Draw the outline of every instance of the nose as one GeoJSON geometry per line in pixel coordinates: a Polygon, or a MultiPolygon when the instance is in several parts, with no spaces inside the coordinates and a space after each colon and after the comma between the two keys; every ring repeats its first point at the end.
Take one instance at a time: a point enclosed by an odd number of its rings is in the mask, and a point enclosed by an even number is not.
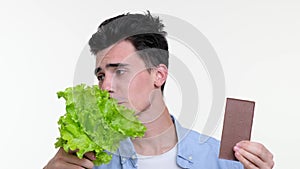
{"type": "Polygon", "coordinates": [[[99,88],[102,88],[100,89],[105,90],[109,92],[109,93],[113,93],[112,82],[112,76],[106,75],[102,81],[99,81],[99,88]]]}

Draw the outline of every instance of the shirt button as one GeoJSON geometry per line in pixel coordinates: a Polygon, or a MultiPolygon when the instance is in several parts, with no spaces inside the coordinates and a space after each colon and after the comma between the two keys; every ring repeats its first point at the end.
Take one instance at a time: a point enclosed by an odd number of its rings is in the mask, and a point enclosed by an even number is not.
{"type": "Polygon", "coordinates": [[[137,158],[136,155],[132,155],[132,159],[135,160],[137,158]]]}
{"type": "Polygon", "coordinates": [[[191,160],[192,160],[192,156],[189,156],[188,159],[191,160]]]}

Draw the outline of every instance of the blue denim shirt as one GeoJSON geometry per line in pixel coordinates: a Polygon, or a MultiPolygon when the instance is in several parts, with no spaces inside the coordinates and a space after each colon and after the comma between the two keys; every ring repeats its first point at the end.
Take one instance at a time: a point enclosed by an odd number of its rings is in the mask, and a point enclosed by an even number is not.
{"type": "MultiPolygon", "coordinates": [[[[172,117],[175,125],[178,139],[176,161],[178,166],[182,168],[199,169],[242,169],[244,168],[241,163],[234,161],[220,159],[218,158],[219,152],[220,142],[215,139],[198,133],[198,132],[184,128],[172,117]]],[[[99,166],[95,166],[94,169],[137,169],[137,155],[134,149],[133,144],[129,138],[120,143],[120,147],[116,153],[113,153],[112,161],[108,164],[99,166]]]]}

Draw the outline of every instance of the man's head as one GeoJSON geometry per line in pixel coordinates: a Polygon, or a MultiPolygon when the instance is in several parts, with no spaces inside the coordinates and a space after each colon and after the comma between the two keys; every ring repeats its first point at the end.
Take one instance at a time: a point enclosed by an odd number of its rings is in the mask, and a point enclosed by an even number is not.
{"type": "Polygon", "coordinates": [[[122,104],[137,111],[141,112],[149,108],[154,100],[154,96],[157,91],[163,91],[168,72],[168,60],[169,56],[168,49],[168,45],[165,36],[166,34],[163,30],[163,25],[158,17],[152,17],[149,13],[144,15],[140,14],[128,14],[122,15],[106,20],[98,27],[98,31],[93,35],[89,42],[90,48],[92,53],[97,56],[95,73],[99,81],[99,87],[110,92],[111,96],[115,98],[122,104]]]}
{"type": "MultiPolygon", "coordinates": [[[[100,51],[107,48],[116,43],[123,40],[129,41],[134,46],[136,51],[138,51],[140,57],[144,62],[147,68],[157,67],[159,64],[163,64],[168,68],[169,61],[168,44],[166,38],[166,33],[167,32],[163,31],[164,26],[161,21],[158,17],[153,17],[149,12],[146,14],[124,14],[108,19],[101,23],[99,27],[97,32],[93,34],[92,38],[89,40],[89,44],[91,52],[95,55],[100,51]]],[[[161,91],[163,92],[165,83],[161,87],[161,91]]]]}

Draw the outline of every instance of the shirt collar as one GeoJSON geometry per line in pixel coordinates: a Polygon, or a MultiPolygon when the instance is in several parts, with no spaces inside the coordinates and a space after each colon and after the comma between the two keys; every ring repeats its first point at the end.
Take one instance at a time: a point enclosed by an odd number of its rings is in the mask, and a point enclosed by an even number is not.
{"type": "MultiPolygon", "coordinates": [[[[187,134],[192,130],[189,130],[181,126],[177,120],[171,115],[171,117],[176,129],[178,143],[177,144],[177,160],[178,164],[182,167],[186,167],[190,166],[193,162],[192,155],[192,149],[189,144],[186,144],[188,138],[186,138],[187,134]]],[[[126,139],[120,142],[119,153],[121,160],[121,162],[122,164],[126,162],[129,158],[134,160],[135,162],[137,156],[132,142],[129,137],[126,139]]]]}
{"type": "Polygon", "coordinates": [[[183,168],[190,168],[193,163],[193,157],[191,145],[187,143],[189,143],[189,137],[185,137],[190,133],[188,132],[192,131],[181,126],[179,122],[171,115],[171,117],[175,125],[177,136],[178,141],[177,146],[177,164],[183,168]]]}
{"type": "Polygon", "coordinates": [[[124,161],[125,163],[127,159],[130,158],[136,157],[136,152],[135,152],[133,144],[131,140],[129,139],[131,138],[128,138],[120,142],[119,153],[120,157],[122,158],[121,160],[122,164],[124,161]]]}

